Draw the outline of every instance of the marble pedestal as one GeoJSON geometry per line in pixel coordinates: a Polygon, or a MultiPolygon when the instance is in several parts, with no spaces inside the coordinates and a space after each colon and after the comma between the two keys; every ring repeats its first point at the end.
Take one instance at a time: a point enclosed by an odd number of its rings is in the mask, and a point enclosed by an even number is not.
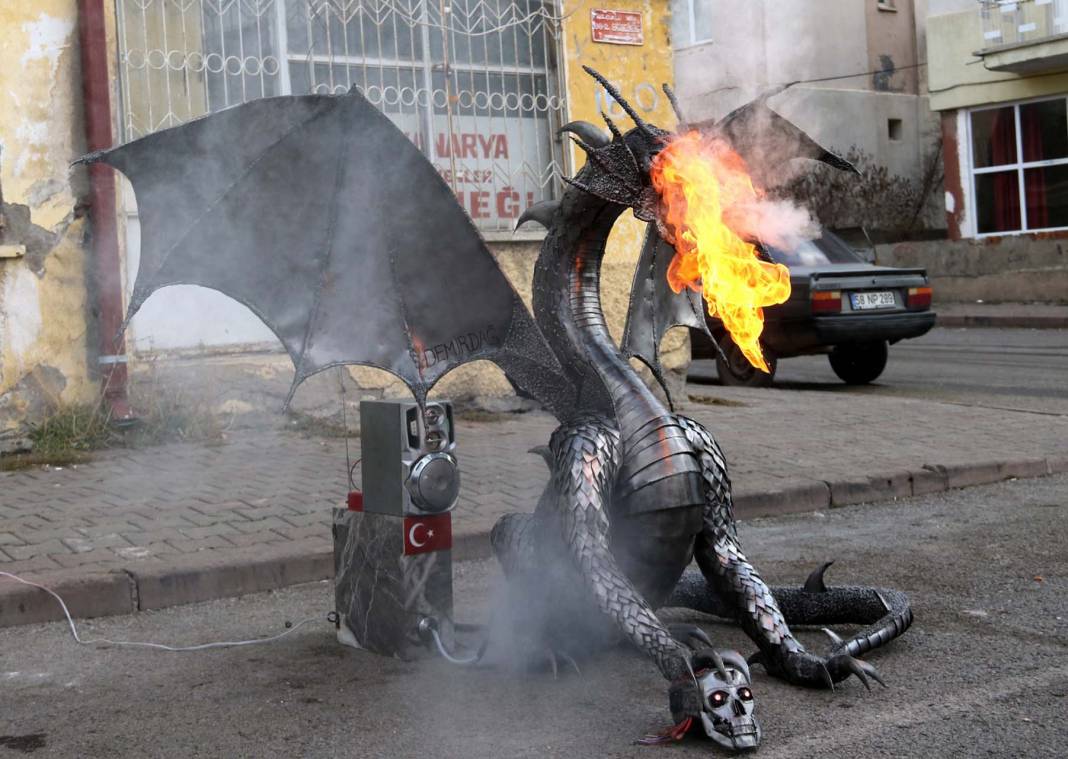
{"type": "Polygon", "coordinates": [[[411,543],[406,541],[406,526],[404,517],[341,509],[334,509],[333,532],[334,540],[335,600],[340,622],[337,639],[344,644],[403,659],[410,659],[430,653],[417,632],[418,623],[425,615],[437,618],[444,641],[453,640],[452,609],[452,573],[450,548],[413,553],[411,543]]]}

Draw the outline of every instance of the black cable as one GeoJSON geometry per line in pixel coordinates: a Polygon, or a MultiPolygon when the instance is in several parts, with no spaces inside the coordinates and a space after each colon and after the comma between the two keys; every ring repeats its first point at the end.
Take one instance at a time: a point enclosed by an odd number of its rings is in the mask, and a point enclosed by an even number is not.
{"type": "MultiPolygon", "coordinates": [[[[824,82],[882,74],[892,75],[902,71],[915,69],[926,66],[927,61],[903,66],[896,66],[892,68],[885,68],[850,74],[795,80],[766,85],[770,88],[781,86],[789,87],[799,84],[803,84],[824,82]]],[[[723,91],[742,88],[738,85],[730,85],[699,93],[698,97],[717,93],[723,91]]]]}

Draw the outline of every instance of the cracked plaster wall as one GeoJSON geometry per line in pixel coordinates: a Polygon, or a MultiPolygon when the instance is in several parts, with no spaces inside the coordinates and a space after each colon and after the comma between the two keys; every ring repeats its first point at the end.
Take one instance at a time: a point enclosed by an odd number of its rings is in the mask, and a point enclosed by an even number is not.
{"type": "Polygon", "coordinates": [[[85,220],[78,209],[86,193],[83,171],[70,171],[70,162],[84,151],[76,0],[36,0],[32,2],[0,3],[0,195],[3,226],[0,230],[0,243],[10,257],[0,257],[0,450],[12,447],[21,432],[58,402],[85,402],[94,396],[94,384],[88,373],[85,220]]]}

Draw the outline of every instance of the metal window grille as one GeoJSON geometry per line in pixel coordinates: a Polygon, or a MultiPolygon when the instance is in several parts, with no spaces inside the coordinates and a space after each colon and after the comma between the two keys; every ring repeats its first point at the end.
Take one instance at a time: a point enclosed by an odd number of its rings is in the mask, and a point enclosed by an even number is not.
{"type": "Polygon", "coordinates": [[[560,21],[555,0],[117,0],[122,135],[125,141],[254,98],[286,94],[341,94],[354,87],[378,107],[431,159],[474,220],[484,229],[509,229],[526,206],[559,195],[565,153],[556,133],[566,114],[559,60],[560,21]]]}

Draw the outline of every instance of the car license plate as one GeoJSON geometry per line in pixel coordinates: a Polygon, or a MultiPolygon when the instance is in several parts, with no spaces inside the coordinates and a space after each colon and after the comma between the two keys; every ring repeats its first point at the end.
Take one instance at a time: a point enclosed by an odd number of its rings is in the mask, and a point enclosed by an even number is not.
{"type": "Polygon", "coordinates": [[[891,308],[897,305],[893,291],[879,291],[877,292],[860,292],[851,294],[851,302],[854,310],[862,310],[886,308],[891,308]]]}

